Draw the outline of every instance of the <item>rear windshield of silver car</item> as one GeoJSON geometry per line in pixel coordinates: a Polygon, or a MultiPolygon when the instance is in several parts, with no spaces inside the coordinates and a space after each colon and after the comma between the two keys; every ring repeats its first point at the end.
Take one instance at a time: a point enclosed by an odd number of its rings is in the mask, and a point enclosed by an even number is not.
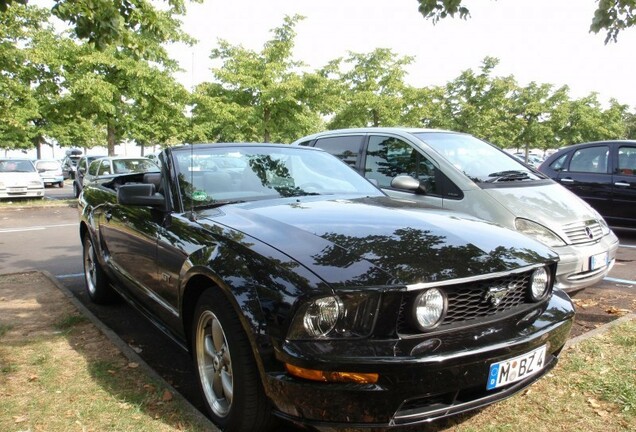
{"type": "Polygon", "coordinates": [[[434,149],[458,169],[476,183],[496,183],[525,182],[544,179],[542,175],[531,170],[519,162],[512,156],[492,145],[470,135],[458,133],[428,132],[423,132],[413,134],[434,149]]]}

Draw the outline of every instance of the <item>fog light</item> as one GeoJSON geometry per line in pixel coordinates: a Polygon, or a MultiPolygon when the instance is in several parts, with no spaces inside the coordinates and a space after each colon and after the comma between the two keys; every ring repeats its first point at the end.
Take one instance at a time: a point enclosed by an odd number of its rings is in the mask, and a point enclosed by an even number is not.
{"type": "Polygon", "coordinates": [[[413,314],[416,325],[422,330],[429,330],[439,325],[442,321],[446,313],[447,307],[447,299],[445,294],[440,290],[436,288],[432,288],[420,293],[415,299],[413,307],[413,314]]]}
{"type": "Polygon", "coordinates": [[[543,298],[546,294],[549,288],[550,282],[550,275],[545,267],[542,267],[535,270],[532,276],[531,281],[531,296],[534,301],[537,301],[543,298]]]}

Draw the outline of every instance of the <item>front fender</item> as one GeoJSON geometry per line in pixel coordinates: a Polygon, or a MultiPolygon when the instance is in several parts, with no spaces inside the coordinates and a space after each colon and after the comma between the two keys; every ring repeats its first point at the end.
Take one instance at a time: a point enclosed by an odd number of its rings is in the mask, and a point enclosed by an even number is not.
{"type": "Polygon", "coordinates": [[[240,242],[221,241],[193,252],[182,266],[180,277],[180,312],[183,318],[184,330],[189,346],[193,312],[198,299],[203,291],[210,288],[222,290],[232,305],[249,339],[255,359],[263,372],[281,369],[279,363],[275,361],[274,347],[282,345],[292,318],[300,299],[321,294],[332,294],[333,290],[315,275],[294,260],[257,240],[245,238],[240,242]]]}

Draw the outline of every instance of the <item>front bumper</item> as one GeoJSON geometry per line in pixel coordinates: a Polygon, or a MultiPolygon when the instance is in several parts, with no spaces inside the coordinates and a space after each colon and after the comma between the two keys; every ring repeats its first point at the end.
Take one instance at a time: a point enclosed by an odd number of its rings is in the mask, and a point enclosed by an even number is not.
{"type": "Polygon", "coordinates": [[[478,408],[506,398],[526,387],[543,375],[555,365],[559,354],[569,335],[574,316],[574,309],[568,295],[557,289],[548,303],[533,311],[511,316],[494,323],[433,336],[399,340],[296,343],[286,342],[278,353],[279,360],[307,368],[355,372],[375,372],[381,374],[377,384],[322,383],[298,379],[283,372],[271,372],[266,375],[266,389],[277,410],[278,415],[294,422],[326,430],[343,427],[390,427],[417,424],[478,408]],[[485,390],[491,364],[527,353],[543,345],[547,345],[545,366],[538,373],[518,382],[493,390],[485,390]]]}
{"type": "Polygon", "coordinates": [[[600,241],[594,243],[563,246],[552,248],[559,256],[559,262],[557,268],[555,287],[570,293],[573,293],[600,282],[609,272],[614,265],[619,242],[618,238],[611,230],[609,234],[602,237],[600,241]],[[608,260],[607,265],[594,270],[590,270],[590,257],[606,252],[608,252],[608,260]]]}
{"type": "Polygon", "coordinates": [[[64,181],[64,177],[61,175],[57,176],[42,176],[42,181],[46,184],[56,184],[64,181]]]}

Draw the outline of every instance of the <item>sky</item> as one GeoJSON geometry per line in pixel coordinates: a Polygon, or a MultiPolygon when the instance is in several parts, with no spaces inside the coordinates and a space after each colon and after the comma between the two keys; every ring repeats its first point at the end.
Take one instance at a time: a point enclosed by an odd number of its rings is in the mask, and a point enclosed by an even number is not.
{"type": "Polygon", "coordinates": [[[571,98],[584,97],[596,91],[600,100],[605,105],[612,97],[636,110],[636,87],[634,80],[636,65],[636,27],[619,34],[618,43],[604,44],[605,34],[588,33],[596,4],[596,0],[468,0],[464,3],[472,12],[468,21],[457,18],[443,20],[434,25],[419,14],[417,0],[229,0],[204,0],[203,4],[189,4],[187,14],[183,19],[183,29],[199,41],[195,46],[176,45],[169,48],[170,55],[179,62],[183,71],[176,76],[187,88],[212,79],[210,53],[220,38],[259,52],[272,35],[271,29],[282,26],[284,15],[302,14],[306,19],[297,24],[294,57],[314,69],[324,66],[329,60],[347,56],[348,52],[367,53],[377,48],[389,48],[397,54],[415,57],[415,61],[408,69],[407,83],[421,87],[446,84],[467,69],[478,70],[487,55],[501,60],[493,74],[499,76],[513,75],[521,86],[532,82],[553,84],[556,88],[568,84],[571,98]]]}

